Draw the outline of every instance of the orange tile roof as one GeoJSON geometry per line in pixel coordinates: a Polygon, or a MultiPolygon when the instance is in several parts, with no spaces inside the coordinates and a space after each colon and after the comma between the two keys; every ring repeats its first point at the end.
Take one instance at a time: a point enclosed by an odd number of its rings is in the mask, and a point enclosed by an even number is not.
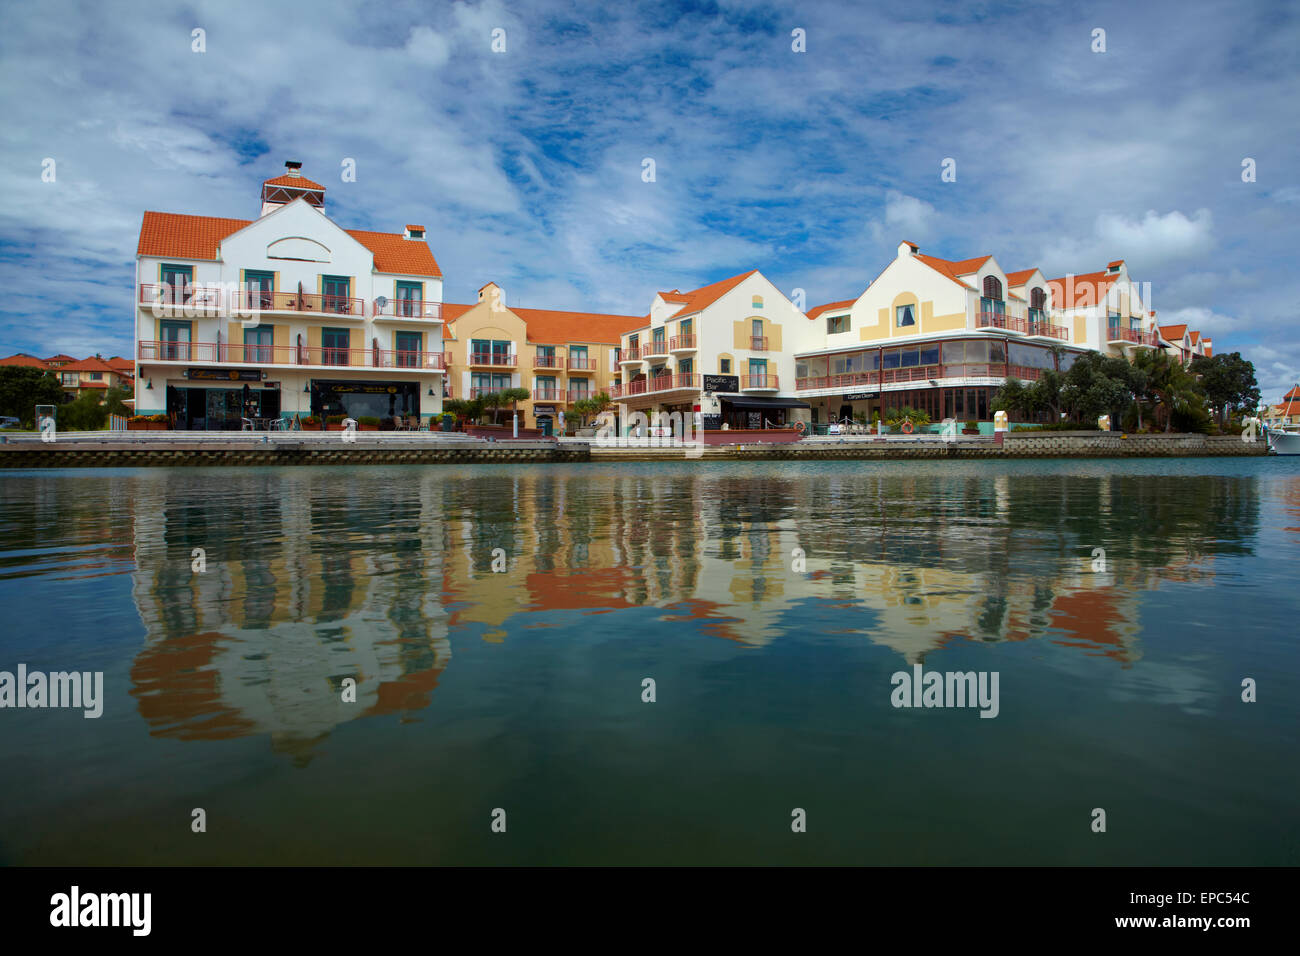
{"type": "Polygon", "coordinates": [[[857,299],[853,299],[819,305],[815,307],[807,313],[807,318],[811,320],[815,319],[822,314],[828,311],[842,309],[851,307],[857,299]]]}
{"type": "MultiPolygon", "coordinates": [[[[223,239],[256,221],[145,211],[136,255],[183,259],[216,260],[218,247],[223,239]]],[[[354,230],[344,230],[373,253],[375,269],[380,272],[441,277],[441,272],[427,244],[418,240],[410,240],[399,234],[354,230]]]]}
{"type": "Polygon", "coordinates": [[[978,270],[980,264],[987,260],[989,256],[955,262],[924,254],[916,253],[913,257],[958,284],[970,290],[975,287],[958,277],[967,274],[978,270]],[[975,268],[970,268],[970,263],[976,263],[975,268]]]}
{"type": "Polygon", "coordinates": [[[1284,400],[1296,400],[1300,401],[1300,385],[1296,385],[1293,389],[1284,395],[1284,400]]]}
{"type": "Polygon", "coordinates": [[[76,386],[69,386],[67,387],[88,388],[102,388],[107,389],[110,385],[104,381],[79,381],[76,386]]]}
{"type": "Polygon", "coordinates": [[[15,366],[39,368],[45,370],[49,369],[47,362],[29,355],[19,353],[2,359],[0,359],[0,366],[15,366]]]}
{"type": "MultiPolygon", "coordinates": [[[[685,293],[673,289],[671,293],[660,292],[659,295],[667,301],[683,303],[683,307],[675,312],[670,317],[691,314],[702,310],[715,302],[746,279],[758,272],[758,270],[752,270],[685,293]]],[[[648,320],[648,316],[642,316],[641,321],[642,325],[648,320]]]]}
{"type": "Polygon", "coordinates": [[[105,361],[116,369],[120,369],[124,371],[130,372],[134,370],[134,364],[132,360],[118,356],[114,356],[105,361]]]}
{"type": "Polygon", "coordinates": [[[425,231],[425,226],[421,225],[413,224],[407,224],[406,227],[407,230],[421,231],[425,231]]]}
{"type": "Polygon", "coordinates": [[[50,357],[44,360],[51,363],[56,362],[68,362],[75,361],[74,357],[63,353],[61,353],[50,357]]]}
{"type": "Polygon", "coordinates": [[[460,304],[443,302],[442,305],[442,317],[445,322],[452,322],[469,310],[476,304],[460,304]]]}
{"type": "Polygon", "coordinates": [[[526,323],[528,341],[543,344],[592,343],[618,345],[624,332],[640,327],[644,317],[522,308],[509,308],[526,323]]]}
{"type": "Polygon", "coordinates": [[[114,368],[105,361],[97,357],[92,356],[81,360],[70,363],[61,367],[60,371],[84,371],[117,372],[114,368]]]}
{"type": "Polygon", "coordinates": [[[310,180],[303,176],[291,176],[284,174],[277,177],[264,181],[263,186],[280,186],[313,190],[324,191],[325,187],[320,184],[310,180]]]}
{"type": "Polygon", "coordinates": [[[1190,339],[1192,344],[1195,345],[1199,342],[1200,335],[1199,331],[1194,330],[1190,332],[1190,339]]]}
{"type": "Polygon", "coordinates": [[[1108,263],[1107,267],[1108,269],[1116,267],[1122,264],[1124,264],[1124,260],[1115,260],[1108,263]]]}
{"type": "Polygon", "coordinates": [[[1117,279],[1118,275],[1098,272],[1063,277],[1047,281],[1051,293],[1053,302],[1057,308],[1087,308],[1102,303],[1109,288],[1117,279]],[[1067,291],[1071,294],[1067,302],[1067,291]]]}
{"type": "Polygon", "coordinates": [[[1184,323],[1179,325],[1159,326],[1159,334],[1168,341],[1172,343],[1181,342],[1187,327],[1184,323]]]}
{"type": "Polygon", "coordinates": [[[1032,275],[1038,271],[1036,267],[1006,274],[1007,281],[1009,287],[1017,287],[1025,284],[1032,275]]]}

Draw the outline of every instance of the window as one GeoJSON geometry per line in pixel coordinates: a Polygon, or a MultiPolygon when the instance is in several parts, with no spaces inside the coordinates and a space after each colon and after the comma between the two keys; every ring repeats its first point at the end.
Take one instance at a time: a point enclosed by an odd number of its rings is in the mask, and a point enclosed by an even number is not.
{"type": "Polygon", "coordinates": [[[731,374],[731,359],[720,359],[719,362],[720,374],[731,374]]]}
{"type": "Polygon", "coordinates": [[[322,329],[322,365],[349,365],[350,334],[348,329],[327,329],[322,329]]]}
{"type": "Polygon", "coordinates": [[[630,336],[629,337],[629,350],[635,350],[638,348],[639,340],[639,336],[635,334],[630,336]]]}
{"type": "Polygon", "coordinates": [[[350,296],[350,279],[346,277],[332,276],[322,276],[323,311],[339,314],[350,314],[352,310],[350,296]]]}
{"type": "Polygon", "coordinates": [[[693,370],[693,361],[690,359],[683,359],[678,362],[677,370],[679,374],[686,375],[692,374],[693,370]]]}
{"type": "Polygon", "coordinates": [[[1031,290],[1030,303],[1030,307],[1041,312],[1046,309],[1046,293],[1044,289],[1040,288],[1035,288],[1031,290]]]}
{"type": "Polygon", "coordinates": [[[62,378],[62,382],[65,387],[76,387],[79,383],[79,378],[78,373],[72,372],[74,373],[61,373],[62,378]]]}
{"type": "Polygon", "coordinates": [[[665,331],[663,327],[653,329],[652,338],[653,350],[654,354],[661,354],[666,350],[665,331]]]}
{"type": "Polygon", "coordinates": [[[555,400],[556,396],[556,378],[553,376],[540,376],[535,378],[534,382],[537,393],[537,398],[544,400],[555,400]]]}
{"type": "Polygon", "coordinates": [[[920,357],[919,364],[923,366],[935,365],[939,364],[939,347],[937,343],[933,345],[922,347],[919,352],[920,357]]]}
{"type": "Polygon", "coordinates": [[[685,319],[680,321],[679,326],[679,334],[682,336],[688,336],[692,334],[692,319],[685,319]]]}
{"type": "Polygon", "coordinates": [[[1002,291],[1002,285],[999,279],[994,276],[988,276],[984,278],[983,287],[983,294],[984,298],[995,300],[999,300],[1003,298],[1002,291]]]}
{"type": "Polygon", "coordinates": [[[889,350],[884,352],[883,357],[883,366],[886,370],[898,368],[900,363],[900,356],[898,350],[889,350]]]}
{"type": "Polygon", "coordinates": [[[101,372],[90,372],[90,381],[102,381],[102,377],[103,377],[101,372]]]}
{"type": "Polygon", "coordinates": [[[192,296],[193,272],[192,266],[187,266],[163,264],[160,270],[161,283],[166,287],[163,294],[163,301],[175,304],[189,302],[192,296]]]}
{"type": "Polygon", "coordinates": [[[540,345],[536,347],[536,355],[535,366],[545,368],[557,368],[557,363],[555,351],[555,346],[548,346],[540,345]]]}
{"type": "Polygon", "coordinates": [[[767,364],[766,360],[760,359],[749,359],[749,386],[760,388],[767,386],[767,364]]]}
{"type": "Polygon", "coordinates": [[[898,327],[902,327],[915,326],[915,318],[914,305],[908,305],[898,306],[896,312],[896,322],[898,327]]]}
{"type": "Polygon", "coordinates": [[[570,369],[584,370],[589,368],[588,359],[588,348],[585,346],[570,346],[568,350],[570,369]]]}
{"type": "Polygon", "coordinates": [[[751,300],[752,308],[757,309],[763,308],[764,301],[762,297],[758,295],[754,295],[751,300]]]}
{"type": "Polygon", "coordinates": [[[850,331],[850,316],[846,314],[845,315],[827,316],[827,334],[837,334],[850,331]]]}
{"type": "Polygon", "coordinates": [[[268,363],[272,362],[273,340],[273,326],[260,325],[253,328],[244,329],[244,362],[268,363]]]}
{"type": "Polygon", "coordinates": [[[396,284],[396,315],[408,317],[420,317],[422,313],[422,283],[399,281],[396,284]]]}
{"type": "Polygon", "coordinates": [[[571,396],[575,399],[588,397],[591,393],[589,379],[583,378],[571,379],[569,384],[571,396]]]}
{"type": "Polygon", "coordinates": [[[267,310],[273,308],[274,273],[265,271],[245,270],[244,275],[245,301],[247,308],[267,310]]]}
{"type": "Polygon", "coordinates": [[[912,348],[900,350],[899,354],[901,367],[914,367],[918,365],[919,353],[918,349],[912,348]]]}
{"type": "Polygon", "coordinates": [[[162,339],[159,357],[163,360],[176,361],[190,359],[191,323],[187,321],[176,321],[162,320],[160,324],[160,332],[162,339]]]}
{"type": "Polygon", "coordinates": [[[417,332],[400,331],[395,334],[396,362],[397,367],[415,368],[419,367],[419,359],[422,348],[422,334],[417,332]]]}

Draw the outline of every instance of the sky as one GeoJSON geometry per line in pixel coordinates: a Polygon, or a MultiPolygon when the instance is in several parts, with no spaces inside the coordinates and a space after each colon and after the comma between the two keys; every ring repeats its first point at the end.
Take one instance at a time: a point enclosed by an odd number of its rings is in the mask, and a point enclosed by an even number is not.
{"type": "Polygon", "coordinates": [[[1049,278],[1099,270],[1121,257],[1135,280],[1149,284],[1161,324],[1187,323],[1254,362],[1265,398],[1273,402],[1300,377],[1300,176],[1300,3],[765,3],[361,2],[21,3],[2,0],[0,43],[0,281],[0,353],[131,355],[133,260],[144,210],[254,219],[262,183],[293,159],[326,188],[327,213],[346,228],[400,232],[406,223],[423,223],[445,279],[444,300],[467,303],[484,283],[496,280],[513,306],[645,314],[657,290],[691,289],[756,267],[791,297],[802,289],[807,305],[857,297],[888,263],[904,238],[945,259],[992,254],[1006,271],[1039,266],[1049,278]],[[942,180],[945,159],[954,160],[955,182],[942,180]],[[1254,182],[1242,181],[1244,160],[1253,160],[1254,182]]]}

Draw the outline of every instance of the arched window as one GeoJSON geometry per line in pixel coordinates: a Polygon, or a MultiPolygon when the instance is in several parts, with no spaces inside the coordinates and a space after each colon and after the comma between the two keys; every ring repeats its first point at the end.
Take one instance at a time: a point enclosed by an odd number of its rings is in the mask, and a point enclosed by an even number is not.
{"type": "Polygon", "coordinates": [[[983,290],[983,294],[985,298],[993,300],[998,300],[1002,299],[1002,283],[994,276],[988,276],[984,279],[983,290]]]}
{"type": "Polygon", "coordinates": [[[1031,292],[1031,308],[1043,311],[1046,307],[1046,294],[1044,289],[1040,288],[1034,288],[1031,292]]]}

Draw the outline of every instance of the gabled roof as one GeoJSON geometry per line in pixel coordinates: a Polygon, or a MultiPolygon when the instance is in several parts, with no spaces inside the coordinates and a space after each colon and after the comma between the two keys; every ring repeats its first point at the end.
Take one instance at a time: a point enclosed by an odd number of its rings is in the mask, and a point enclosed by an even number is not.
{"type": "Polygon", "coordinates": [[[452,322],[454,321],[477,304],[462,304],[442,302],[441,312],[444,322],[452,322]]]}
{"type": "Polygon", "coordinates": [[[1283,396],[1284,400],[1293,400],[1300,401],[1300,385],[1296,385],[1295,387],[1283,396]]]}
{"type": "Polygon", "coordinates": [[[975,288],[958,277],[976,272],[991,256],[987,256],[958,261],[949,261],[925,254],[916,253],[911,257],[920,261],[946,277],[967,289],[975,288]]]}
{"type": "Polygon", "coordinates": [[[0,366],[14,366],[40,368],[47,371],[49,367],[46,361],[34,357],[23,353],[19,353],[0,360],[0,366]]]}
{"type": "MultiPolygon", "coordinates": [[[[643,324],[645,317],[525,308],[504,307],[525,323],[527,341],[539,344],[563,345],[570,343],[619,345],[623,332],[638,328],[643,324]]],[[[443,303],[442,310],[444,322],[453,322],[480,303],[468,304],[443,303]]]]}
{"type": "Polygon", "coordinates": [[[1024,285],[1033,274],[1038,271],[1037,267],[1027,269],[1005,274],[1009,287],[1018,287],[1024,285]]]}
{"type": "Polygon", "coordinates": [[[134,361],[118,356],[114,356],[105,361],[115,369],[129,373],[134,371],[134,361]]]}
{"type": "MultiPolygon", "coordinates": [[[[216,261],[219,243],[227,237],[259,220],[234,219],[145,211],[137,251],[138,256],[216,261]]],[[[438,277],[442,274],[426,242],[408,239],[404,235],[356,230],[343,230],[372,252],[375,270],[380,272],[438,277]]]]}
{"type": "Polygon", "coordinates": [[[1190,339],[1192,344],[1194,345],[1198,344],[1200,337],[1199,331],[1194,330],[1190,332],[1190,339]]]}
{"type": "Polygon", "coordinates": [[[1159,326],[1159,332],[1161,336],[1171,343],[1177,342],[1181,342],[1187,329],[1184,323],[1179,325],[1159,326]]]}
{"type": "Polygon", "coordinates": [[[1120,277],[1116,274],[1099,271],[1098,272],[1069,276],[1048,280],[1048,285],[1057,308],[1063,309],[1094,306],[1103,302],[1108,290],[1120,277]],[[1071,293],[1067,302],[1067,292],[1071,293]]]}
{"type": "Polygon", "coordinates": [[[850,308],[856,301],[855,299],[834,302],[816,306],[807,313],[807,318],[811,320],[815,319],[824,313],[833,310],[837,310],[850,308]]]}
{"type": "MultiPolygon", "coordinates": [[[[680,302],[684,307],[676,311],[673,316],[692,314],[708,307],[745,280],[758,273],[758,269],[746,272],[685,293],[675,290],[659,293],[660,297],[669,302],[680,302]]],[[[641,321],[643,325],[649,317],[642,317],[641,321]]]]}
{"type": "Polygon", "coordinates": [[[54,356],[52,356],[44,360],[49,363],[58,362],[70,362],[75,361],[75,358],[69,355],[61,353],[54,356]]]}
{"type": "Polygon", "coordinates": [[[300,175],[294,176],[283,174],[277,177],[264,181],[263,186],[281,186],[309,190],[324,191],[325,187],[300,175]]]}
{"type": "Polygon", "coordinates": [[[1273,413],[1282,416],[1300,415],[1300,398],[1288,399],[1284,398],[1283,402],[1277,405],[1272,406],[1273,413]]]}
{"type": "Polygon", "coordinates": [[[117,372],[117,370],[101,358],[93,356],[64,365],[58,371],[80,371],[117,372]]]}

